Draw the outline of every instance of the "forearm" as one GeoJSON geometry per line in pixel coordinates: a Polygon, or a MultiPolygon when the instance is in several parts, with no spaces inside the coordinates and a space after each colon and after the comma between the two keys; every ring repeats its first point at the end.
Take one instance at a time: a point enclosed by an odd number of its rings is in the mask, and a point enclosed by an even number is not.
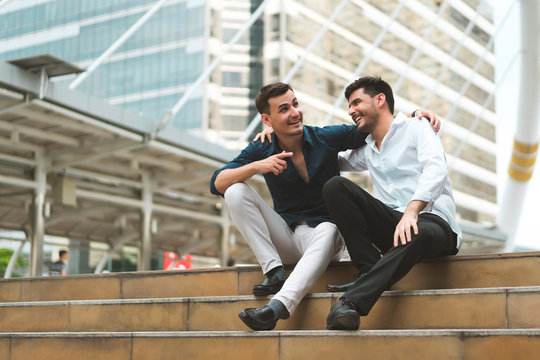
{"type": "Polygon", "coordinates": [[[230,169],[226,169],[219,173],[215,180],[214,185],[218,191],[222,194],[233,184],[240,182],[244,182],[253,176],[258,173],[257,169],[254,163],[250,163],[245,165],[238,168],[230,169]]]}
{"type": "Polygon", "coordinates": [[[416,215],[416,216],[425,208],[428,203],[424,201],[418,200],[412,200],[408,205],[404,212],[404,214],[416,215]]]}
{"type": "Polygon", "coordinates": [[[403,216],[397,225],[394,234],[394,247],[398,246],[401,241],[402,246],[412,241],[411,229],[413,230],[414,234],[418,235],[418,228],[417,224],[418,220],[418,214],[424,209],[427,204],[426,202],[418,200],[412,200],[408,205],[404,212],[403,216]]]}

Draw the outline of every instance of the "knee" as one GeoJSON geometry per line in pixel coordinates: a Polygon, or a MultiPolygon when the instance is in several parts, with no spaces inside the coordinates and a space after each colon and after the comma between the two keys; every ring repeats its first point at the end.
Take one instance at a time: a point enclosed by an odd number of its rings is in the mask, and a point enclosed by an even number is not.
{"type": "Polygon", "coordinates": [[[241,183],[235,183],[228,187],[224,194],[224,196],[226,203],[229,208],[234,208],[244,203],[245,199],[249,198],[248,194],[251,189],[249,185],[239,182],[241,183]]]}
{"type": "Polygon", "coordinates": [[[338,228],[334,223],[328,222],[324,222],[317,225],[315,231],[321,235],[316,237],[319,241],[328,244],[331,248],[336,249],[341,249],[343,244],[343,240],[338,228]]]}
{"type": "Polygon", "coordinates": [[[335,198],[336,194],[337,194],[343,189],[345,185],[349,180],[341,176],[334,176],[325,183],[322,190],[324,200],[328,202],[335,198]]]}

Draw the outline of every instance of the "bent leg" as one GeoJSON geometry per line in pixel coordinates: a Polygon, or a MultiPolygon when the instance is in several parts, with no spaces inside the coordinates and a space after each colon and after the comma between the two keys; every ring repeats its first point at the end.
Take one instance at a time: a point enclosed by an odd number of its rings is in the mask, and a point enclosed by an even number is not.
{"type": "Polygon", "coordinates": [[[285,263],[293,263],[297,261],[300,256],[300,253],[293,243],[293,233],[289,228],[285,221],[269,206],[264,201],[256,191],[248,185],[244,183],[237,183],[230,186],[226,191],[224,195],[232,220],[254,253],[262,269],[265,274],[272,269],[285,263]]]}
{"type": "Polygon", "coordinates": [[[343,177],[337,176],[329,180],[323,187],[323,196],[330,214],[336,223],[344,239],[352,261],[361,273],[368,272],[377,261],[381,258],[380,251],[384,252],[388,250],[392,243],[381,241],[393,233],[395,225],[399,222],[399,214],[385,205],[353,182],[343,177]]]}
{"type": "Polygon", "coordinates": [[[356,306],[361,315],[367,315],[381,294],[408,273],[415,264],[426,258],[438,257],[456,254],[456,235],[442,218],[432,214],[420,214],[418,221],[418,235],[413,234],[411,243],[390,248],[383,256],[363,278],[354,283],[349,290],[343,296],[356,306]]]}
{"type": "Polygon", "coordinates": [[[324,222],[313,228],[303,225],[297,227],[295,233],[295,241],[303,254],[294,269],[285,282],[282,288],[273,298],[282,302],[288,310],[289,314],[293,313],[299,303],[325,271],[331,261],[337,259],[340,255],[343,248],[343,241],[336,226],[329,222],[324,222]]]}

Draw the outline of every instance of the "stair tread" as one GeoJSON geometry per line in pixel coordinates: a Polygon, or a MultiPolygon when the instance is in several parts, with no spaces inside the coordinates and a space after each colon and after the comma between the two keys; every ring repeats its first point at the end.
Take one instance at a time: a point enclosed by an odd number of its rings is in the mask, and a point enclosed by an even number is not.
{"type": "MultiPolygon", "coordinates": [[[[273,296],[262,297],[258,297],[251,295],[234,295],[230,296],[212,296],[190,297],[143,298],[119,299],[79,300],[28,301],[20,302],[0,302],[0,307],[37,306],[87,305],[134,304],[180,303],[189,302],[230,302],[249,301],[271,299],[273,296]]],[[[433,296],[456,295],[483,294],[518,293],[531,293],[540,292],[540,286],[518,286],[514,287],[471,288],[449,289],[396,290],[385,291],[381,297],[412,296],[433,296]]],[[[344,293],[314,293],[306,295],[305,299],[332,298],[338,298],[344,293]]]]}
{"type": "Polygon", "coordinates": [[[540,328],[526,328],[524,329],[401,329],[379,330],[358,330],[354,331],[346,330],[283,330],[261,331],[160,331],[106,332],[0,332],[0,337],[66,337],[70,338],[91,337],[139,337],[143,338],[164,337],[195,337],[199,338],[218,337],[285,337],[328,336],[391,336],[402,337],[425,336],[513,336],[529,335],[540,336],[540,328]]]}

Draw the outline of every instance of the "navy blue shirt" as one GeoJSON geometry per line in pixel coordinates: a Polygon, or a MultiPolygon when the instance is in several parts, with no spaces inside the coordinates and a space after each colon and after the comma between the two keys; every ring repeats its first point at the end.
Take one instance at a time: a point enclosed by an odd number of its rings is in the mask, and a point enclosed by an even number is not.
{"type": "MultiPolygon", "coordinates": [[[[355,125],[333,125],[335,126],[320,127],[304,126],[303,141],[303,154],[309,178],[308,184],[300,177],[290,158],[286,158],[287,168],[280,174],[276,176],[272,172],[263,174],[273,200],[275,210],[287,223],[292,230],[299,221],[304,221],[312,228],[325,221],[333,222],[326,208],[322,195],[322,187],[331,177],[339,175],[338,152],[364,145],[367,134],[358,132],[355,125]]],[[[215,172],[210,181],[210,190],[214,194],[223,196],[215,187],[215,179],[220,172],[226,169],[237,168],[253,162],[268,158],[283,151],[279,146],[275,134],[272,134],[272,142],[251,142],[236,158],[220,169],[215,172]]]]}

